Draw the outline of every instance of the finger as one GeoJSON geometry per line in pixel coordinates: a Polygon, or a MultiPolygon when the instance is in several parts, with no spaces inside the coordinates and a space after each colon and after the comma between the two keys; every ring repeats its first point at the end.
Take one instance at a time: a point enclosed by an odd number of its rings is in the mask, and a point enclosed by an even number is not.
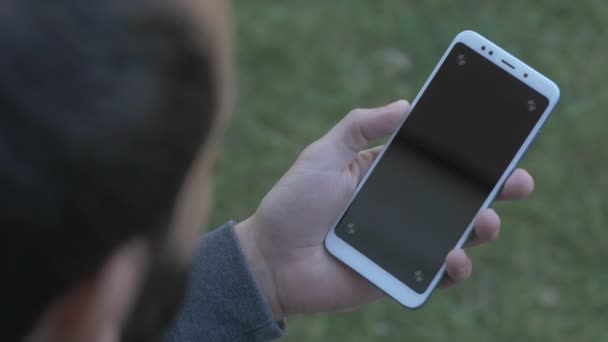
{"type": "Polygon", "coordinates": [[[530,195],[534,188],[534,180],[530,174],[526,170],[522,169],[516,169],[507,180],[504,185],[499,197],[500,200],[515,200],[522,199],[530,195]]]}
{"type": "Polygon", "coordinates": [[[486,242],[492,241],[498,238],[500,232],[500,228],[501,222],[499,215],[492,209],[487,209],[481,213],[475,218],[474,225],[474,229],[469,239],[465,245],[465,248],[468,248],[476,246],[486,242]]]}
{"type": "Polygon", "coordinates": [[[455,285],[456,283],[455,281],[451,279],[449,275],[446,272],[438,284],[438,286],[439,288],[444,289],[449,288],[455,285]]]}
{"type": "Polygon", "coordinates": [[[356,109],[352,111],[329,131],[322,139],[325,147],[334,150],[334,161],[342,166],[348,165],[354,161],[360,151],[365,148],[372,141],[386,136],[394,131],[404,119],[408,111],[409,103],[404,100],[400,100],[383,107],[371,109],[356,109]]]}
{"type": "Polygon", "coordinates": [[[455,284],[463,281],[467,279],[471,276],[472,272],[472,263],[470,259],[462,249],[455,249],[450,252],[446,258],[446,272],[444,277],[440,282],[439,286],[444,288],[449,287],[455,284]]]}
{"type": "Polygon", "coordinates": [[[351,164],[351,172],[357,180],[357,184],[362,181],[362,179],[368,171],[371,166],[375,160],[378,156],[383,147],[382,145],[359,152],[357,156],[354,163],[351,164]]]}

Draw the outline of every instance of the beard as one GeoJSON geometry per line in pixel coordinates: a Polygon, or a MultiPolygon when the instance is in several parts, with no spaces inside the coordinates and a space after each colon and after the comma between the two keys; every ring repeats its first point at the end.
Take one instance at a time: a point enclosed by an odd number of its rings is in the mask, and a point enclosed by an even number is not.
{"type": "Polygon", "coordinates": [[[149,271],[145,278],[139,294],[123,327],[121,342],[151,342],[162,341],[167,329],[174,321],[183,301],[186,290],[190,266],[179,263],[175,257],[165,249],[161,248],[164,252],[152,256],[149,271]]]}

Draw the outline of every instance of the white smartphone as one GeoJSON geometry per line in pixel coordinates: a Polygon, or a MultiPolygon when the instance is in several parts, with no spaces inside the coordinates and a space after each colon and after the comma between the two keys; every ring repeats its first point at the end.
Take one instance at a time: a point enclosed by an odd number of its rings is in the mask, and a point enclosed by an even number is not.
{"type": "Polygon", "coordinates": [[[417,308],[427,300],[445,272],[444,262],[449,251],[464,244],[473,229],[473,220],[480,211],[488,208],[558,102],[560,91],[555,83],[485,38],[473,31],[464,31],[456,36],[410,107],[410,114],[390,139],[355,192],[352,200],[326,236],[325,245],[330,253],[406,307],[417,308]]]}

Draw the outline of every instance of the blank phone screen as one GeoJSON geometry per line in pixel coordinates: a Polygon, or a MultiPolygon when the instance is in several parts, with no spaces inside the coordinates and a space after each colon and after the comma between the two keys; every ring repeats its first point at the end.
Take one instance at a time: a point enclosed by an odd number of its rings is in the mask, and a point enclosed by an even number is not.
{"type": "Polygon", "coordinates": [[[456,43],[436,74],[349,207],[336,228],[336,235],[418,293],[423,293],[441,268],[449,251],[454,248],[501,178],[548,105],[548,99],[475,51],[462,43],[456,43]]]}

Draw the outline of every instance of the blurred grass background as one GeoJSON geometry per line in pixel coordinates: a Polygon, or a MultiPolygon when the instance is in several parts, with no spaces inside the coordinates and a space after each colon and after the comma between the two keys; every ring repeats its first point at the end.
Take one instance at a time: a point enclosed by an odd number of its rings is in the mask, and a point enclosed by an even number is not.
{"type": "Polygon", "coordinates": [[[241,0],[235,2],[238,39],[239,98],[236,116],[226,138],[225,150],[216,181],[217,199],[213,225],[218,225],[230,218],[243,219],[252,213],[263,196],[291,164],[301,149],[325,132],[352,108],[381,105],[399,98],[413,99],[453,37],[464,29],[476,30],[552,78],[561,87],[563,99],[522,164],[536,177],[536,191],[531,199],[518,203],[496,204],[503,217],[503,230],[499,241],[472,251],[476,269],[471,280],[458,288],[437,292],[422,310],[408,311],[388,299],[350,312],[301,316],[289,319],[288,341],[608,341],[608,134],[608,84],[608,4],[604,1],[539,0],[535,1],[463,1],[315,0],[303,1],[241,0]]]}

